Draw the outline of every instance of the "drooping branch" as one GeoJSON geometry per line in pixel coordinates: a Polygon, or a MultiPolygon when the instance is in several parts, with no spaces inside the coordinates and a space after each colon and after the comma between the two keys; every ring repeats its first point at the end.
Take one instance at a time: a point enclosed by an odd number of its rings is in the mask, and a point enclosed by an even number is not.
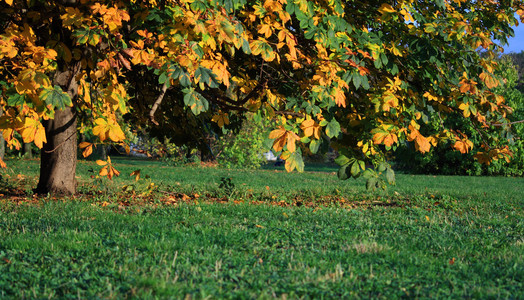
{"type": "Polygon", "coordinates": [[[163,100],[163,99],[168,88],[167,82],[165,82],[162,87],[161,93],[159,95],[153,105],[151,109],[149,114],[151,122],[156,125],[158,126],[160,124],[155,120],[154,115],[159,106],[163,100]]]}
{"type": "Polygon", "coordinates": [[[518,120],[520,121],[516,121],[507,123],[491,123],[489,124],[496,127],[500,127],[504,126],[517,124],[522,123],[524,123],[524,120],[518,120]]]}

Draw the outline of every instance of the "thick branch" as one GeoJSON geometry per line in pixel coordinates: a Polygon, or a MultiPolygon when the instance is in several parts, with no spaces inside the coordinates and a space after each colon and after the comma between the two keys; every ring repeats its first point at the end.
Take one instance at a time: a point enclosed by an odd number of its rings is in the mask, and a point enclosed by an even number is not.
{"type": "Polygon", "coordinates": [[[154,115],[159,106],[163,100],[165,94],[168,88],[167,81],[163,84],[162,89],[160,94],[153,105],[149,114],[151,122],[156,125],[158,126],[160,124],[155,120],[154,115]]]}
{"type": "Polygon", "coordinates": [[[206,97],[206,99],[215,103],[223,108],[230,110],[245,111],[248,109],[242,106],[234,106],[227,103],[219,100],[218,97],[206,97]]]}
{"type": "Polygon", "coordinates": [[[303,118],[306,116],[302,113],[296,112],[280,111],[275,111],[275,114],[279,115],[283,115],[287,116],[288,115],[301,118],[303,118]]]}

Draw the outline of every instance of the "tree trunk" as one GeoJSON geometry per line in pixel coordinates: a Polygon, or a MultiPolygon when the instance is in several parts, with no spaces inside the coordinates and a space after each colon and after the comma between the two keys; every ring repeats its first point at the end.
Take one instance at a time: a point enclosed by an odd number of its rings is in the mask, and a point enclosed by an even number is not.
{"type": "MultiPolygon", "coordinates": [[[[3,136],[2,132],[0,132],[0,159],[3,160],[4,160],[6,146],[5,145],[5,140],[3,136]]],[[[0,108],[0,116],[4,115],[3,114],[3,110],[4,109],[0,108]]]]}
{"type": "Polygon", "coordinates": [[[5,145],[5,140],[1,132],[0,133],[0,159],[3,160],[4,160],[6,146],[5,145]]]}
{"type": "Polygon", "coordinates": [[[100,155],[100,159],[106,161],[107,159],[108,154],[107,151],[108,153],[107,149],[108,150],[106,145],[102,144],[101,144],[99,148],[101,150],[99,150],[100,155]]]}
{"type": "Polygon", "coordinates": [[[24,143],[24,157],[28,159],[32,159],[33,158],[32,145],[31,143],[24,143]]]}
{"type": "Polygon", "coordinates": [[[64,111],[55,111],[55,118],[52,120],[44,121],[47,141],[44,145],[41,152],[40,179],[36,191],[38,193],[45,194],[49,193],[54,194],[72,194],[76,193],[76,182],[75,178],[77,158],[77,124],[76,115],[73,108],[66,108],[64,111]]]}
{"type": "MultiPolygon", "coordinates": [[[[45,194],[49,193],[62,195],[76,193],[76,182],[75,178],[77,159],[77,117],[74,106],[68,107],[63,110],[56,110],[55,115],[53,120],[42,121],[45,128],[47,142],[43,146],[41,153],[40,175],[39,182],[35,191],[36,193],[45,194]]],[[[54,79],[54,84],[61,86],[64,91],[68,93],[75,103],[78,87],[75,77],[76,73],[74,66],[70,67],[71,70],[61,71],[57,72],[54,79]]]]}

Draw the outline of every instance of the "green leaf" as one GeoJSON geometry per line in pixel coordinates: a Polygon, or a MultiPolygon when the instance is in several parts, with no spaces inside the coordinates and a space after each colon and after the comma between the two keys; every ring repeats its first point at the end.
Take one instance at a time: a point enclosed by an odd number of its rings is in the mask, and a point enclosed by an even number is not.
{"type": "Polygon", "coordinates": [[[77,40],[77,44],[81,45],[87,43],[88,40],[90,35],[90,29],[88,28],[80,28],[76,30],[76,31],[73,35],[75,36],[77,40]]]}
{"type": "Polygon", "coordinates": [[[366,179],[368,179],[372,177],[376,177],[376,175],[377,175],[375,171],[371,169],[367,169],[362,173],[362,177],[366,179]]]}
{"type": "Polygon", "coordinates": [[[348,164],[346,164],[339,168],[337,175],[340,180],[345,180],[349,178],[349,176],[347,172],[348,164]]]}
{"type": "Polygon", "coordinates": [[[365,164],[365,162],[361,160],[359,160],[357,161],[361,169],[361,170],[365,170],[366,169],[365,164]]]}
{"type": "Polygon", "coordinates": [[[7,98],[7,102],[8,106],[22,106],[25,102],[25,95],[21,95],[17,93],[15,93],[7,98]]]}
{"type": "Polygon", "coordinates": [[[54,88],[44,88],[40,94],[40,98],[49,106],[55,109],[63,110],[67,107],[72,107],[72,101],[68,94],[63,91],[61,87],[55,85],[54,88]]]}
{"type": "Polygon", "coordinates": [[[190,78],[187,73],[183,72],[182,72],[179,78],[180,84],[185,87],[189,87],[191,85],[191,81],[190,78]]]}
{"type": "Polygon", "coordinates": [[[288,151],[284,152],[281,157],[286,160],[285,165],[285,169],[289,172],[293,171],[295,169],[300,172],[304,172],[304,164],[301,151],[300,152],[300,148],[298,148],[295,152],[291,153],[288,151]]]}
{"type": "Polygon", "coordinates": [[[355,178],[359,175],[360,171],[361,171],[359,163],[356,161],[352,164],[351,169],[351,176],[355,178]]]}
{"type": "Polygon", "coordinates": [[[321,141],[315,139],[310,142],[309,148],[312,153],[315,154],[317,153],[320,147],[321,143],[321,141]]]}
{"type": "Polygon", "coordinates": [[[244,39],[242,45],[242,50],[243,50],[245,54],[251,54],[251,49],[249,43],[246,39],[244,39]]]}
{"type": "Polygon", "coordinates": [[[356,74],[354,75],[353,76],[353,83],[356,89],[358,90],[362,83],[362,77],[360,75],[356,74]]]}
{"type": "Polygon", "coordinates": [[[362,88],[366,89],[364,90],[369,90],[370,88],[369,81],[367,76],[363,76],[362,79],[362,88]]]}
{"type": "Polygon", "coordinates": [[[341,131],[340,124],[334,119],[332,119],[327,125],[326,129],[326,133],[328,137],[332,138],[338,136],[341,131]]]}
{"type": "Polygon", "coordinates": [[[310,142],[312,140],[308,137],[305,136],[301,138],[300,141],[301,143],[306,144],[310,142]]]}
{"type": "Polygon", "coordinates": [[[335,163],[341,166],[347,165],[351,163],[354,159],[355,158],[351,158],[351,159],[344,155],[340,155],[335,159],[335,163]]]}
{"type": "Polygon", "coordinates": [[[183,91],[185,95],[183,100],[185,105],[190,107],[191,111],[196,115],[197,115],[204,111],[207,111],[209,107],[209,103],[200,93],[196,92],[193,88],[188,88],[190,89],[184,89],[183,91]]]}
{"type": "Polygon", "coordinates": [[[195,72],[194,76],[197,81],[202,82],[206,84],[211,88],[215,88],[219,87],[219,84],[213,71],[209,69],[201,67],[199,67],[195,72]]]}
{"type": "Polygon", "coordinates": [[[160,74],[159,78],[159,82],[160,84],[164,84],[167,80],[168,82],[168,77],[166,73],[164,72],[160,74]]]}

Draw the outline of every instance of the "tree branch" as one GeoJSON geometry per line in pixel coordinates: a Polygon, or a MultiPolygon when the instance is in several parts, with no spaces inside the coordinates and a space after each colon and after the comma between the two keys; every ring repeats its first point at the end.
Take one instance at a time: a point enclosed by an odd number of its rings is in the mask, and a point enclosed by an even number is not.
{"type": "Polygon", "coordinates": [[[160,95],[158,96],[151,109],[149,114],[151,122],[156,125],[158,126],[160,124],[155,120],[154,115],[159,106],[163,100],[165,94],[168,88],[167,81],[163,84],[162,89],[160,95]]]}
{"type": "Polygon", "coordinates": [[[518,120],[520,121],[516,121],[507,123],[488,123],[491,125],[496,127],[500,127],[508,125],[518,124],[520,123],[524,123],[524,120],[518,120]]]}

